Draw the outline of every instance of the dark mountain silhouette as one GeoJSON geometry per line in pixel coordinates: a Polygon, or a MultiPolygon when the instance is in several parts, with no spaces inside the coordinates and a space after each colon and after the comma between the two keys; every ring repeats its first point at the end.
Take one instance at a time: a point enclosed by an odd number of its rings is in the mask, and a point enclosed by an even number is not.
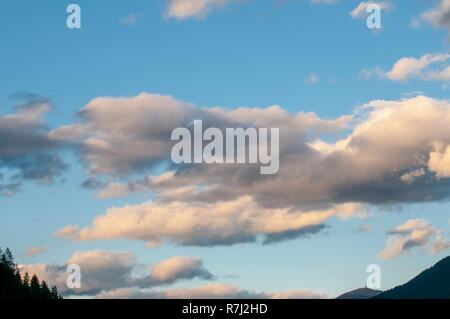
{"type": "Polygon", "coordinates": [[[343,294],[335,298],[338,299],[369,299],[382,293],[384,291],[379,290],[375,290],[368,288],[359,288],[343,294]]]}
{"type": "Polygon", "coordinates": [[[15,264],[13,255],[7,247],[4,253],[0,247],[0,299],[62,299],[58,294],[56,286],[54,286],[50,289],[45,281],[40,282],[35,273],[31,278],[27,272],[22,276],[16,264],[15,264]]]}
{"type": "Polygon", "coordinates": [[[374,297],[374,299],[450,299],[450,255],[440,261],[430,268],[426,269],[413,279],[404,284],[384,292],[374,297]]]}

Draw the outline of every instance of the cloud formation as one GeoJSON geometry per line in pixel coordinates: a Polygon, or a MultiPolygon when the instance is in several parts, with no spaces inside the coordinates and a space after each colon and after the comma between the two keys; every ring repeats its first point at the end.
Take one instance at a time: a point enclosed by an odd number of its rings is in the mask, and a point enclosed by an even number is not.
{"type": "Polygon", "coordinates": [[[27,93],[15,94],[14,97],[23,101],[16,106],[17,112],[13,114],[9,114],[0,116],[0,169],[6,170],[0,176],[0,180],[8,178],[9,180],[0,184],[0,192],[5,195],[11,195],[19,191],[22,185],[26,181],[33,181],[42,184],[50,184],[68,168],[68,164],[62,160],[58,153],[63,145],[50,137],[50,132],[45,122],[45,115],[52,109],[52,105],[49,99],[41,97],[37,95],[27,93]]]}
{"type": "MultiPolygon", "coordinates": [[[[438,0],[439,3],[434,7],[424,12],[420,16],[421,20],[425,21],[437,28],[450,29],[450,0],[438,0]]],[[[450,42],[450,32],[446,39],[450,42]]]]}
{"type": "Polygon", "coordinates": [[[230,299],[241,298],[264,299],[316,299],[329,297],[324,293],[307,290],[298,290],[267,292],[259,292],[243,289],[237,286],[224,283],[216,283],[193,288],[181,288],[161,290],[156,288],[172,284],[179,281],[196,279],[211,280],[215,277],[205,268],[201,259],[185,257],[173,257],[151,267],[144,266],[149,269],[148,273],[142,270],[144,265],[139,265],[130,252],[111,252],[95,250],[94,251],[76,252],[64,265],[37,263],[39,264],[18,265],[21,273],[37,274],[40,279],[57,286],[59,292],[66,296],[81,296],[88,297],[121,299],[125,298],[146,299],[196,299],[203,298],[212,299],[221,298],[230,299]],[[71,289],[67,287],[66,281],[70,273],[66,272],[67,266],[71,264],[77,264],[81,270],[81,289],[71,289]]]}
{"type": "Polygon", "coordinates": [[[434,147],[434,151],[430,153],[428,164],[429,171],[435,172],[438,178],[450,178],[450,146],[446,146],[440,143],[436,143],[434,147]]]}
{"type": "Polygon", "coordinates": [[[244,0],[168,0],[166,15],[167,17],[179,19],[183,20],[190,18],[204,18],[208,15],[211,10],[224,7],[233,2],[242,1],[244,0]]]}
{"type": "MultiPolygon", "coordinates": [[[[264,207],[277,208],[318,205],[340,202],[396,203],[444,199],[449,195],[442,189],[449,183],[445,176],[446,163],[444,151],[450,142],[450,134],[438,128],[448,126],[450,121],[449,102],[421,96],[412,98],[395,101],[373,101],[359,108],[355,114],[332,120],[322,120],[312,113],[289,114],[277,106],[264,109],[254,108],[242,108],[232,111],[217,109],[200,110],[211,123],[228,123],[232,126],[251,125],[273,127],[280,127],[280,171],[274,176],[266,177],[259,174],[258,167],[247,164],[239,165],[214,164],[184,165],[158,176],[149,176],[125,184],[116,182],[109,185],[100,193],[100,197],[111,197],[141,191],[153,191],[159,194],[156,199],[167,202],[175,200],[191,202],[210,202],[232,200],[247,194],[264,207]],[[346,128],[353,122],[352,132],[332,144],[320,139],[320,134],[346,128]]],[[[102,162],[106,163],[111,161],[107,155],[102,162]]],[[[133,162],[123,165],[133,167],[133,162]]],[[[169,155],[161,153],[160,158],[169,155]]],[[[116,140],[114,135],[110,140],[116,140]]]]}
{"type": "Polygon", "coordinates": [[[120,21],[121,24],[126,26],[135,25],[138,21],[143,15],[143,13],[141,12],[139,13],[133,13],[128,16],[124,18],[121,18],[120,21]]]}
{"type": "Polygon", "coordinates": [[[92,227],[86,227],[80,230],[75,226],[68,226],[55,233],[55,237],[71,238],[79,241],[100,240],[119,238],[142,240],[147,242],[148,247],[153,247],[166,241],[173,242],[183,245],[200,246],[229,245],[240,243],[255,242],[259,236],[263,236],[263,243],[268,244],[309,235],[319,232],[325,228],[323,223],[333,216],[347,217],[364,213],[364,207],[356,204],[344,204],[328,209],[309,211],[301,211],[290,209],[266,209],[258,205],[252,198],[247,196],[236,200],[217,203],[185,203],[178,201],[167,203],[159,203],[150,201],[143,204],[109,209],[106,215],[96,217],[92,227]]]}
{"type": "Polygon", "coordinates": [[[43,246],[39,247],[31,247],[26,251],[25,255],[28,256],[33,256],[40,253],[41,253],[46,251],[51,248],[48,246],[43,246]]]}
{"type": "Polygon", "coordinates": [[[307,77],[304,79],[306,83],[314,84],[318,84],[320,79],[319,78],[315,73],[313,73],[311,74],[307,77]]]}
{"type": "Polygon", "coordinates": [[[184,279],[195,278],[200,278],[208,280],[213,279],[212,274],[202,266],[203,262],[201,259],[184,257],[174,257],[164,261],[154,267],[151,274],[150,278],[152,283],[172,283],[182,278],[184,279]]]}
{"type": "Polygon", "coordinates": [[[365,216],[364,204],[385,205],[443,200],[449,197],[448,147],[450,143],[450,132],[441,128],[450,126],[450,106],[448,101],[421,96],[394,101],[375,100],[360,107],[352,114],[333,119],[323,119],[312,113],[301,112],[292,114],[277,106],[262,108],[242,107],[231,111],[220,107],[204,108],[166,96],[144,93],[132,98],[96,98],[81,110],[82,122],[54,130],[51,137],[63,140],[67,138],[81,150],[81,155],[94,178],[87,181],[85,186],[105,186],[97,196],[104,198],[128,195],[137,192],[150,192],[156,195],[154,199],[139,205],[112,208],[94,220],[92,227],[66,226],[55,235],[83,241],[122,238],[145,240],[150,247],[166,242],[173,242],[183,245],[226,245],[256,241],[260,236],[265,244],[318,232],[332,216],[365,216]],[[258,164],[203,164],[169,165],[170,170],[158,175],[146,175],[124,183],[114,177],[125,178],[150,170],[158,164],[170,162],[170,131],[181,126],[191,128],[193,119],[203,119],[204,127],[280,127],[280,170],[276,175],[264,176],[260,174],[258,164]],[[323,133],[341,132],[333,143],[322,139],[323,133]],[[97,176],[108,176],[109,182],[97,181],[97,176]],[[174,220],[181,221],[181,229],[174,220]]]}
{"type": "Polygon", "coordinates": [[[213,279],[213,275],[203,267],[203,263],[201,259],[182,257],[174,257],[154,266],[150,273],[136,276],[135,273],[139,267],[131,253],[127,252],[110,252],[95,250],[94,251],[76,252],[64,265],[48,264],[41,264],[43,263],[24,265],[19,265],[21,272],[36,273],[41,280],[45,280],[53,285],[56,285],[59,291],[64,295],[83,295],[90,296],[122,288],[150,288],[173,283],[177,281],[198,278],[205,280],[209,280],[213,279]],[[71,289],[67,287],[66,282],[69,274],[66,270],[69,264],[75,264],[79,266],[81,270],[81,288],[77,289],[71,289]]]}
{"type": "MultiPolygon", "coordinates": [[[[165,14],[164,13],[165,17],[177,19],[182,20],[186,20],[192,18],[198,19],[202,19],[206,18],[211,11],[218,9],[224,8],[232,3],[238,2],[249,1],[247,0],[167,0],[167,6],[165,14]]],[[[322,3],[327,4],[336,3],[340,0],[311,0],[311,3],[316,4],[320,4],[322,3]]]]}
{"type": "Polygon", "coordinates": [[[367,79],[374,76],[400,82],[406,82],[412,80],[434,81],[439,82],[445,82],[450,80],[450,67],[447,62],[450,58],[450,54],[426,54],[419,58],[409,57],[403,57],[396,62],[390,71],[382,71],[379,67],[372,69],[366,69],[361,72],[367,79]]]}
{"type": "Polygon", "coordinates": [[[391,2],[381,1],[362,1],[356,8],[350,12],[350,14],[354,19],[359,18],[363,18],[368,15],[367,10],[367,9],[370,5],[375,4],[379,6],[381,10],[388,10],[392,8],[392,4],[391,2]]]}
{"type": "Polygon", "coordinates": [[[299,290],[268,292],[260,292],[243,289],[237,286],[223,283],[217,283],[193,288],[181,288],[161,291],[143,290],[128,288],[114,290],[99,294],[95,297],[101,299],[126,299],[130,298],[137,299],[324,299],[328,297],[325,293],[315,292],[308,290],[299,290]]]}
{"type": "MultiPolygon", "coordinates": [[[[246,107],[230,110],[221,107],[205,108],[167,96],[143,93],[135,97],[123,98],[103,97],[95,98],[79,112],[81,121],[50,131],[41,116],[50,109],[50,104],[44,100],[35,100],[22,106],[17,114],[1,116],[3,135],[9,134],[0,147],[0,158],[4,166],[19,170],[13,182],[20,182],[24,179],[35,179],[40,182],[51,182],[65,167],[57,152],[64,148],[73,148],[92,174],[82,185],[87,188],[102,188],[98,197],[115,197],[140,192],[155,193],[155,199],[139,205],[112,208],[94,220],[92,227],[67,226],[55,234],[60,237],[70,238],[81,241],[126,238],[146,241],[150,247],[166,242],[197,246],[226,245],[259,241],[268,244],[316,233],[324,229],[327,221],[333,217],[363,217],[366,213],[364,204],[383,205],[442,200],[449,197],[450,175],[449,160],[450,132],[441,128],[450,126],[450,109],[448,101],[419,96],[398,101],[373,101],[357,109],[354,114],[345,115],[335,119],[324,119],[311,112],[290,113],[276,105],[265,108],[246,107]],[[194,164],[178,165],[170,164],[171,132],[176,127],[192,127],[192,119],[202,119],[205,127],[275,127],[280,128],[280,170],[275,176],[260,175],[258,164],[194,164]],[[164,163],[171,169],[160,175],[145,175],[148,171],[164,163]],[[334,142],[324,141],[322,135],[340,133],[334,142]],[[30,159],[32,164],[18,165],[30,159]],[[145,174],[135,180],[130,177],[145,174]],[[181,221],[182,229],[174,221],[181,221]]],[[[423,60],[448,59],[444,56],[430,56],[423,60]]]]}
{"type": "Polygon", "coordinates": [[[389,236],[387,246],[380,254],[379,256],[385,259],[392,259],[404,254],[409,253],[414,248],[421,248],[426,251],[427,250],[437,253],[450,249],[450,242],[447,238],[447,234],[433,227],[430,223],[423,219],[412,219],[387,232],[389,236]]]}
{"type": "Polygon", "coordinates": [[[51,132],[51,137],[55,140],[64,141],[78,147],[82,158],[93,174],[107,174],[117,176],[125,176],[144,171],[154,167],[158,164],[170,160],[170,150],[174,143],[170,140],[171,132],[178,127],[187,127],[192,128],[192,119],[202,119],[204,127],[217,127],[221,128],[232,127],[283,127],[285,135],[290,134],[292,139],[297,136],[304,139],[301,135],[310,134],[319,134],[329,131],[334,131],[344,128],[351,117],[345,116],[331,121],[319,118],[313,112],[305,113],[291,114],[276,105],[263,109],[259,108],[239,108],[231,111],[220,107],[210,108],[203,108],[196,105],[178,100],[170,96],[143,93],[135,97],[129,98],[119,98],[105,97],[95,98],[79,112],[82,121],[71,125],[61,127],[51,132]]]}

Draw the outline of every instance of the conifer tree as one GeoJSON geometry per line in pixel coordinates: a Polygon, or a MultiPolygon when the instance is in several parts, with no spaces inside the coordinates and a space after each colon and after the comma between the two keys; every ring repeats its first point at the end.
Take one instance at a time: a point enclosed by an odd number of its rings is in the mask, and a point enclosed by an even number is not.
{"type": "Polygon", "coordinates": [[[41,295],[43,299],[51,299],[51,292],[45,280],[43,280],[41,286],[41,295]]]}
{"type": "Polygon", "coordinates": [[[13,253],[7,248],[4,252],[0,247],[0,299],[30,299],[28,298],[37,299],[63,299],[58,294],[56,286],[53,286],[51,290],[50,290],[46,281],[39,282],[39,279],[35,273],[31,278],[27,271],[23,277],[20,271],[14,260],[13,253]]]}
{"type": "Polygon", "coordinates": [[[28,273],[29,272],[25,272],[25,274],[23,278],[22,284],[24,287],[25,288],[29,288],[30,286],[30,277],[28,273]]]}
{"type": "Polygon", "coordinates": [[[31,278],[30,285],[31,297],[34,299],[40,299],[41,295],[41,288],[40,283],[38,278],[35,273],[31,278]]]}
{"type": "Polygon", "coordinates": [[[51,299],[57,299],[59,298],[56,286],[52,286],[51,293],[51,299]]]}

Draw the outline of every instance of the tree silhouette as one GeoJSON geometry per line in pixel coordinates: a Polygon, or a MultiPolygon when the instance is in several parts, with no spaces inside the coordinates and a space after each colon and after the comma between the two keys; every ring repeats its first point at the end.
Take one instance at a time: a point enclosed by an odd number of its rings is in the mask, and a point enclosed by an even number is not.
{"type": "Polygon", "coordinates": [[[30,280],[30,275],[26,272],[22,278],[22,276],[14,260],[13,254],[7,247],[4,252],[0,247],[0,299],[60,299],[62,298],[58,293],[56,286],[52,286],[51,290],[50,290],[46,281],[40,282],[36,274],[33,274],[30,280]]]}
{"type": "Polygon", "coordinates": [[[30,285],[30,289],[31,293],[33,299],[40,299],[41,295],[41,286],[38,278],[36,274],[34,274],[31,279],[30,285]]]}

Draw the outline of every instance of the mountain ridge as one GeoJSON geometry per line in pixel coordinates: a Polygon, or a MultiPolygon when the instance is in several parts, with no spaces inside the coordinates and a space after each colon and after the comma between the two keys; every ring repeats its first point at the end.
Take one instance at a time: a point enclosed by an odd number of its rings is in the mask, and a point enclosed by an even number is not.
{"type": "Polygon", "coordinates": [[[336,299],[369,299],[382,293],[384,291],[371,289],[366,287],[365,287],[363,288],[359,288],[342,294],[335,298],[336,299]]]}
{"type": "Polygon", "coordinates": [[[447,256],[429,268],[423,271],[415,277],[404,284],[385,291],[371,299],[450,299],[450,256],[447,256]]]}

